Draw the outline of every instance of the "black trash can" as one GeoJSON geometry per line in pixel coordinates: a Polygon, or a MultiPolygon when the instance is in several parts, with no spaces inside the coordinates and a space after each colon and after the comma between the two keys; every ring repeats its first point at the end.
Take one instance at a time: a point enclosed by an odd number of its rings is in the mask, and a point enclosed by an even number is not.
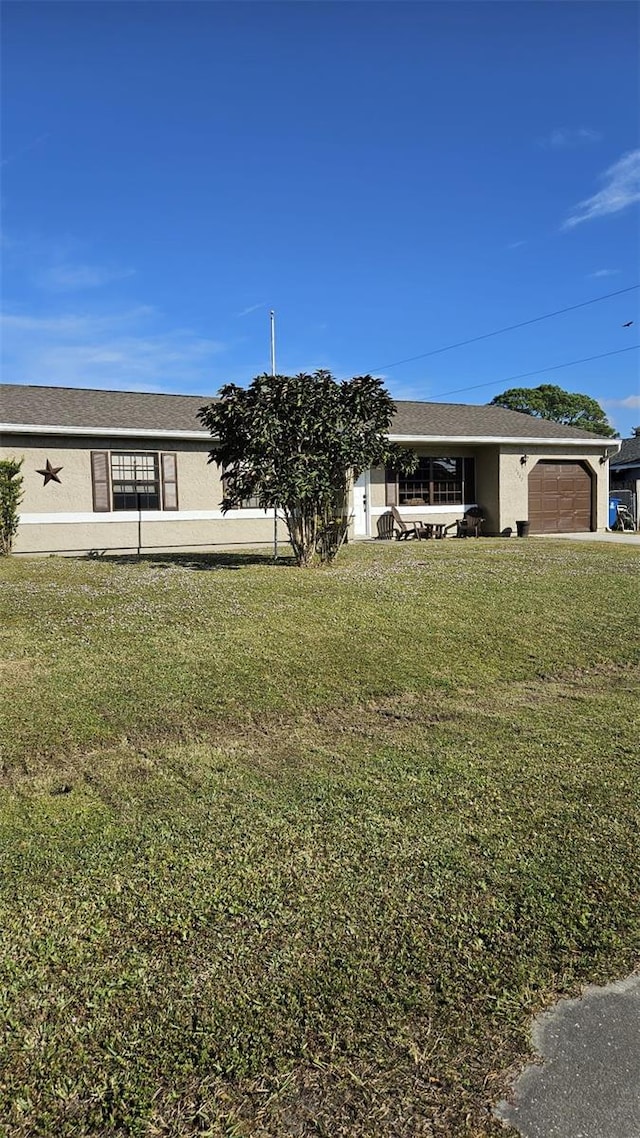
{"type": "Polygon", "coordinates": [[[525,538],[529,536],[530,528],[530,522],[527,520],[516,520],[517,536],[521,538],[525,538]]]}

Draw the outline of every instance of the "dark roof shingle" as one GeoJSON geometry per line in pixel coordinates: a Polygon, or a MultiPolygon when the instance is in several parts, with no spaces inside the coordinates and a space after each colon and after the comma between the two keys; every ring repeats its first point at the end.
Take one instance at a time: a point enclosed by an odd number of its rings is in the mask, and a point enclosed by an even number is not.
{"type": "Polygon", "coordinates": [[[611,462],[611,467],[623,465],[636,464],[640,466],[640,436],[622,440],[621,449],[611,462]]]}
{"type": "Polygon", "coordinates": [[[207,397],[73,388],[7,384],[0,386],[0,422],[44,426],[113,429],[119,428],[168,431],[194,431],[203,429],[196,417],[197,410],[207,401],[207,397]]]}
{"type": "MultiPolygon", "coordinates": [[[[116,433],[120,429],[169,432],[203,431],[196,412],[213,397],[26,385],[0,384],[0,421],[6,425],[15,424],[39,426],[111,429],[116,433]]],[[[593,441],[595,436],[587,432],[494,406],[403,401],[398,401],[391,434],[413,438],[426,437],[488,437],[561,439],[582,438],[593,441]]]]}
{"type": "Polygon", "coordinates": [[[496,437],[560,439],[579,438],[594,439],[593,435],[588,432],[491,405],[482,405],[397,401],[397,411],[392,428],[392,434],[413,436],[496,437]]]}

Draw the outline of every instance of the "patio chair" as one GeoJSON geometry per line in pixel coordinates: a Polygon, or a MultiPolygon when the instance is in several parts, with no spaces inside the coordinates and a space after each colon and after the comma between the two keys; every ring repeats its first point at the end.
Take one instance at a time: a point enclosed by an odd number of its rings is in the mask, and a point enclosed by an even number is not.
{"type": "Polygon", "coordinates": [[[406,522],[401,516],[396,506],[390,506],[390,512],[393,518],[394,526],[397,531],[395,534],[397,540],[407,540],[413,538],[419,538],[423,523],[418,521],[410,522],[406,522]]]}
{"type": "Polygon", "coordinates": [[[466,511],[462,519],[458,519],[444,528],[445,535],[450,529],[456,528],[456,538],[465,538],[469,536],[478,537],[482,535],[482,526],[485,520],[479,507],[472,507],[466,511]]]}
{"type": "Polygon", "coordinates": [[[395,525],[393,516],[391,512],[387,512],[378,518],[377,523],[378,538],[381,540],[393,540],[395,533],[395,525]]]}

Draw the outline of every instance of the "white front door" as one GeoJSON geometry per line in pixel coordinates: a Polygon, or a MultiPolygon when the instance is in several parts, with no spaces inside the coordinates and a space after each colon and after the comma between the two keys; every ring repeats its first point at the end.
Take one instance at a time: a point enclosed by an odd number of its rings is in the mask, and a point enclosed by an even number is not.
{"type": "Polygon", "coordinates": [[[354,511],[354,537],[368,537],[370,532],[369,515],[369,470],[362,473],[354,485],[353,493],[354,511]]]}

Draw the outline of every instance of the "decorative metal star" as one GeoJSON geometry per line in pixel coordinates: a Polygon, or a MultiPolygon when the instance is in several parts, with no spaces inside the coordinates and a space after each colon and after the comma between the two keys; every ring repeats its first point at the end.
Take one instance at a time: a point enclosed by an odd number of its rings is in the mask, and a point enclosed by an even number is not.
{"type": "Polygon", "coordinates": [[[45,468],[37,470],[36,472],[44,476],[44,486],[46,486],[49,481],[54,481],[59,484],[61,481],[58,475],[63,468],[62,466],[55,468],[53,467],[47,458],[45,468]]]}

